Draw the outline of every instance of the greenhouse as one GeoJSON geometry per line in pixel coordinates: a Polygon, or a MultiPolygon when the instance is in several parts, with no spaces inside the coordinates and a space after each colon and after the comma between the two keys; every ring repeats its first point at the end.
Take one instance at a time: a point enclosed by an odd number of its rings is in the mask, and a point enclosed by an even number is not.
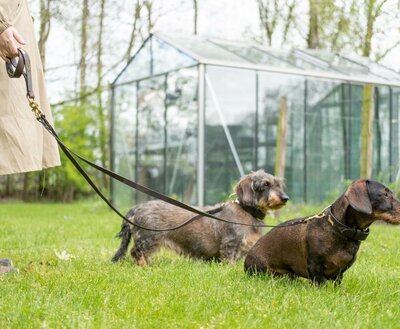
{"type": "MultiPolygon", "coordinates": [[[[284,178],[287,192],[294,202],[322,202],[342,190],[346,182],[362,177],[372,177],[386,183],[399,179],[399,142],[400,74],[388,68],[364,58],[348,57],[333,53],[305,50],[278,50],[266,48],[259,45],[193,37],[173,37],[155,33],[146,40],[112,84],[111,139],[111,159],[113,170],[139,183],[191,204],[200,205],[213,204],[227,198],[241,175],[260,168],[284,178]]],[[[112,199],[121,204],[130,204],[145,201],[147,197],[113,182],[112,187],[112,199]]]]}

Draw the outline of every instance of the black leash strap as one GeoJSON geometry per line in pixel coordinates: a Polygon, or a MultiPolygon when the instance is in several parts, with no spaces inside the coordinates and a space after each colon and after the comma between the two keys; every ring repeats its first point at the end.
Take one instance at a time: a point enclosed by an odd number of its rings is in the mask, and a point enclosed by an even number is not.
{"type": "Polygon", "coordinates": [[[125,221],[134,226],[144,230],[155,231],[159,232],[176,230],[202,217],[207,217],[222,222],[244,226],[261,227],[281,227],[290,226],[301,223],[299,222],[288,224],[273,225],[257,224],[250,224],[237,222],[221,218],[214,215],[222,210],[223,206],[212,209],[208,211],[202,211],[177,200],[171,198],[161,193],[146,187],[128,179],[112,171],[102,167],[91,161],[81,156],[67,147],[60,139],[54,129],[50,124],[43,113],[42,113],[38,104],[34,99],[34,95],[32,85],[31,68],[29,56],[24,50],[18,48],[19,54],[18,59],[11,59],[9,63],[6,63],[7,72],[10,78],[19,78],[22,74],[25,79],[29,104],[37,119],[43,126],[56,140],[61,149],[64,153],[93,189],[112,210],[125,221]],[[76,158],[77,158],[94,168],[115,179],[124,184],[141,192],[175,206],[197,214],[177,226],[164,228],[153,228],[145,227],[131,221],[118,211],[115,207],[100,190],[79,163],[76,158]]]}
{"type": "Polygon", "coordinates": [[[213,214],[221,211],[223,206],[207,211],[203,211],[171,198],[161,193],[146,187],[128,179],[112,171],[102,167],[71,150],[61,141],[52,127],[48,122],[44,115],[42,115],[37,119],[57,141],[60,147],[76,168],[83,176],[100,197],[121,217],[126,220],[131,224],[135,226],[139,226],[137,224],[127,220],[103,194],[76,160],[75,157],[79,159],[98,170],[126,185],[152,197],[186,210],[193,213],[196,213],[197,215],[177,226],[164,229],[158,229],[139,227],[139,228],[156,231],[165,231],[178,229],[201,217],[206,217],[227,223],[245,226],[262,227],[275,227],[263,224],[250,224],[237,222],[224,219],[213,215],[213,214]]]}

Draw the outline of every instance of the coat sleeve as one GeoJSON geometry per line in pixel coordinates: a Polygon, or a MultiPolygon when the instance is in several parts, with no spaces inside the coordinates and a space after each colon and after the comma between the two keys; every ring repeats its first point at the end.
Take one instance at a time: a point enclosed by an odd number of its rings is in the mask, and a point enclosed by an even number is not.
{"type": "Polygon", "coordinates": [[[8,16],[7,13],[8,6],[7,5],[8,0],[0,0],[0,34],[11,25],[7,17],[8,16]]]}

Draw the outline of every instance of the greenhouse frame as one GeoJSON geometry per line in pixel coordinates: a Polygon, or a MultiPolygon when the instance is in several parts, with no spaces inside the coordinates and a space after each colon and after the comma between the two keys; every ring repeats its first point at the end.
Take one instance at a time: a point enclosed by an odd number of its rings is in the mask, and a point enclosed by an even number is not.
{"type": "MultiPolygon", "coordinates": [[[[244,174],[260,169],[284,178],[287,192],[294,202],[319,202],[327,200],[342,190],[349,181],[362,177],[372,177],[388,184],[399,179],[399,143],[400,73],[362,57],[350,57],[322,51],[300,50],[278,50],[265,48],[260,45],[194,37],[175,37],[154,33],[147,38],[112,84],[111,135],[111,162],[112,170],[146,186],[191,204],[202,206],[223,201],[232,193],[234,185],[244,174]]],[[[148,200],[147,196],[126,188],[117,182],[112,182],[112,199],[123,206],[148,200]]]]}

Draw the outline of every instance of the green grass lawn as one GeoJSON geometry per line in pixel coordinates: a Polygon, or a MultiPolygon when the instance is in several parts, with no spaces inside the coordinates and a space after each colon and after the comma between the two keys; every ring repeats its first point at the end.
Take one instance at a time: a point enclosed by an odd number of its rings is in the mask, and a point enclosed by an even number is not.
{"type": "MultiPolygon", "coordinates": [[[[346,272],[341,286],[335,287],[330,283],[322,287],[314,287],[306,280],[274,279],[270,277],[247,277],[243,271],[243,260],[234,266],[194,261],[177,256],[171,252],[162,252],[154,258],[152,265],[146,268],[137,268],[130,259],[119,264],[111,264],[110,259],[120,243],[114,236],[119,231],[120,220],[98,201],[74,204],[42,204],[0,203],[0,258],[10,257],[20,272],[16,274],[0,276],[0,328],[386,328],[400,328],[400,262],[399,251],[400,230],[396,227],[381,225],[373,225],[370,236],[361,246],[356,263],[346,272]],[[55,251],[60,252],[64,251],[76,257],[68,261],[57,258],[55,251]]],[[[288,207],[279,214],[279,220],[319,212],[323,207],[288,207]]],[[[270,218],[269,223],[277,221],[270,218]]]]}

